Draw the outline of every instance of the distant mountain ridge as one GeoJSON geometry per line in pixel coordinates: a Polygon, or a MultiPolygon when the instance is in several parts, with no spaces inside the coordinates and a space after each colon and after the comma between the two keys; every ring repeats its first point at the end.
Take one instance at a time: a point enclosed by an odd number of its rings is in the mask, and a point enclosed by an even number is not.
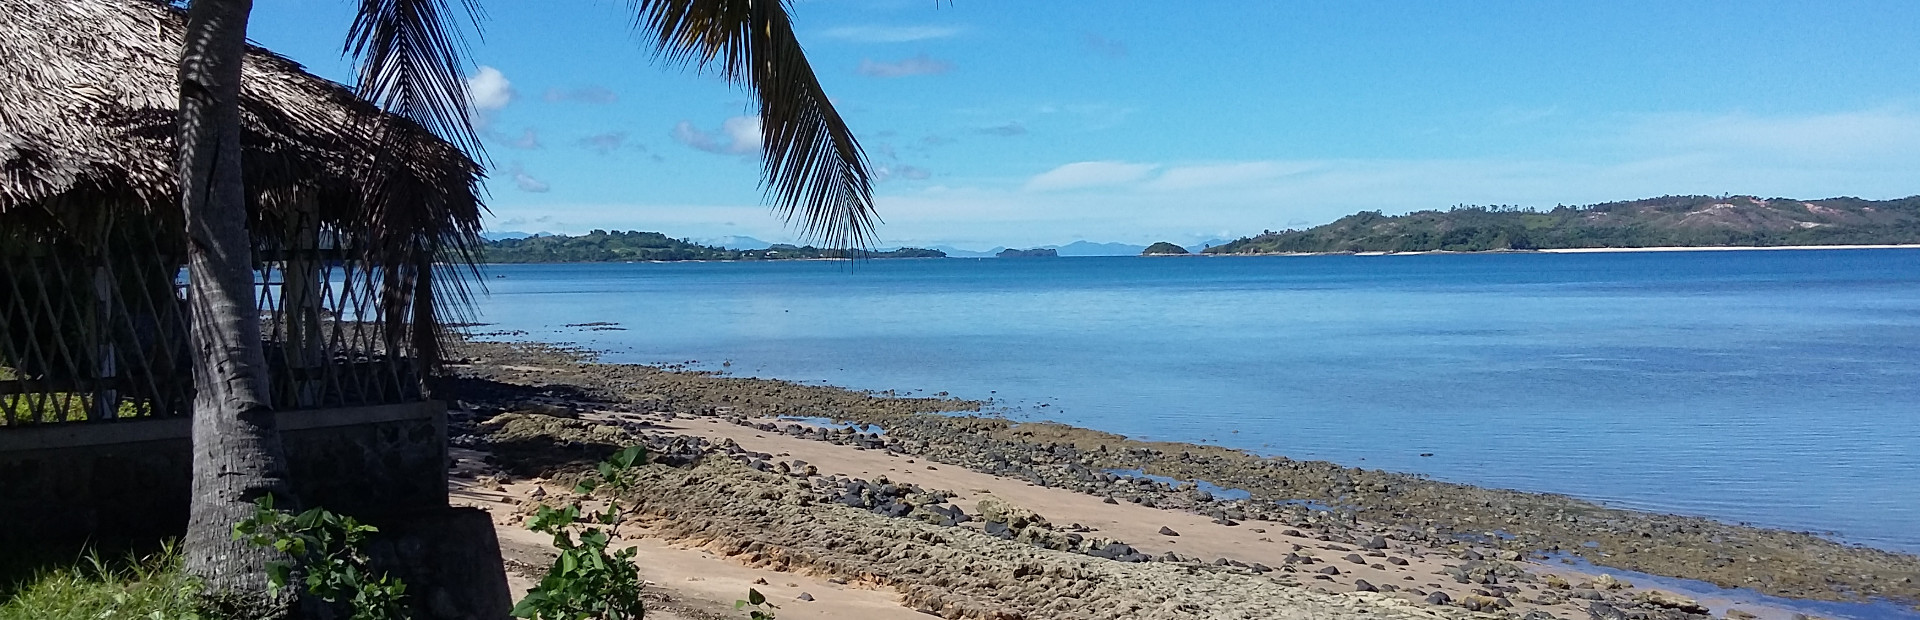
{"type": "Polygon", "coordinates": [[[1816,200],[1738,196],[1665,196],[1656,198],[1572,207],[1563,205],[1547,211],[1509,207],[1459,207],[1386,216],[1377,211],[1361,212],[1309,230],[1270,231],[1205,249],[1206,254],[1470,251],[1611,248],[1920,244],[1920,196],[1881,201],[1845,197],[1816,200]]]}

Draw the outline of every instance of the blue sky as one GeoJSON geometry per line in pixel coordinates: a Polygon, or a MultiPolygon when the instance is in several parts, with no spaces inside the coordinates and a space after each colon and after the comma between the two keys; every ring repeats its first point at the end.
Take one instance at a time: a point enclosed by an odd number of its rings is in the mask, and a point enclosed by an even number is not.
{"type": "MultiPolygon", "coordinates": [[[[789,5],[813,66],[874,160],[881,245],[1027,246],[1077,240],[1186,243],[1319,224],[1360,209],[1400,212],[1466,203],[1550,206],[1674,194],[1894,198],[1920,192],[1920,4],[1909,0],[1794,2],[1595,1],[1103,2],[876,0],[808,0],[789,5]]],[[[492,171],[492,229],[576,233],[596,228],[654,230],[681,237],[751,236],[773,241],[794,240],[793,230],[764,207],[749,97],[714,76],[657,63],[630,29],[626,2],[611,0],[482,0],[488,15],[471,57],[492,171]]],[[[353,8],[347,0],[269,0],[255,4],[251,36],[336,81],[351,75],[339,51],[353,8]]]]}

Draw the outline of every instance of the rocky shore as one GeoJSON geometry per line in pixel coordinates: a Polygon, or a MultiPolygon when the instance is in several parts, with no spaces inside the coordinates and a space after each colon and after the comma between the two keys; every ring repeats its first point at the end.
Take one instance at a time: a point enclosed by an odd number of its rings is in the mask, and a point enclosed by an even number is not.
{"type": "MultiPolygon", "coordinates": [[[[951,617],[989,617],[992,609],[1023,609],[1041,616],[1077,617],[1044,607],[1039,592],[1019,603],[1001,599],[1023,579],[1021,558],[1046,553],[1050,588],[1104,597],[1140,595],[1135,612],[1159,608],[1192,582],[1164,592],[1151,585],[1162,571],[1202,579],[1252,606],[1347,605],[1353,598],[1300,600],[1315,582],[1331,587],[1343,565],[1390,573],[1400,564],[1427,554],[1452,560],[1441,572],[1454,596],[1433,584],[1373,583],[1344,574],[1339,588],[1429,608],[1513,616],[1579,609],[1597,618],[1685,617],[1706,611],[1696,603],[1610,590],[1605,583],[1558,583],[1514,566],[1543,553],[1566,553],[1603,565],[1743,587],[1781,596],[1830,600],[1920,600],[1920,561],[1913,556],[1839,544],[1807,534],[1735,526],[1707,520],[1612,509],[1564,497],[1477,488],[1325,463],[1261,457],[1217,447],[1141,442],[1085,429],[942,413],[977,410],[978,402],[913,398],[639,366],[594,363],[590,354],[541,345],[468,343],[455,353],[466,360],[453,387],[475,418],[456,422],[457,442],[481,442],[522,475],[546,475],[622,441],[652,442],[662,468],[659,492],[645,494],[650,511],[689,537],[776,548],[823,570],[858,568],[896,585],[922,608],[951,617]],[[1166,553],[1150,554],[1077,524],[1062,525],[1013,505],[953,501],[956,492],[818,471],[812,464],[683,434],[649,433],[644,416],[702,418],[762,433],[908,456],[1123,503],[1204,515],[1216,526],[1269,530],[1298,549],[1268,564],[1166,553]],[[1007,556],[1009,575],[984,567],[973,582],[911,562],[868,566],[874,555],[935,558],[969,567],[972,561],[948,556],[957,540],[1007,556]],[[839,534],[848,553],[819,545],[833,536],[785,520],[822,520],[828,514],[870,521],[839,534]],[[1251,498],[1228,499],[1182,484],[1115,472],[1128,470],[1246,490],[1251,498]],[[881,427],[884,434],[776,420],[780,416],[821,417],[881,427]],[[572,421],[580,410],[638,417],[572,421]],[[587,435],[554,441],[556,419],[580,427],[564,432],[587,435]],[[940,538],[928,548],[894,548],[906,541],[940,538]],[[1271,600],[1238,592],[1280,588],[1271,600]],[[1132,583],[1120,592],[1095,591],[1113,583],[1132,583]],[[864,543],[873,527],[887,533],[864,543]]],[[[1212,609],[1230,617],[1256,613],[1239,607],[1212,609]]]]}

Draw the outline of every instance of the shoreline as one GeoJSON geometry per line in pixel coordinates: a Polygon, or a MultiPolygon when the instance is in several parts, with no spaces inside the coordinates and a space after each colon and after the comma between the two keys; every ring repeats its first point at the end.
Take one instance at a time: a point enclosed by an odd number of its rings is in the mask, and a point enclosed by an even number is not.
{"type": "Polygon", "coordinates": [[[1837,601],[1879,598],[1920,602],[1920,558],[1907,554],[1849,545],[1808,534],[1733,525],[1705,519],[1615,509],[1562,496],[1480,488],[1319,462],[1260,457],[1215,446],[1137,441],[1106,433],[1049,423],[1022,423],[963,414],[979,404],[949,399],[912,399],[785,382],[595,362],[591,354],[540,344],[473,343],[466,348],[484,353],[475,367],[552,369],[540,381],[609,396],[632,391],[621,384],[646,384],[639,408],[727,414],[750,411],[771,416],[823,417],[881,426],[905,454],[1037,485],[1111,494],[1116,491],[1097,472],[1125,469],[1251,491],[1253,500],[1224,501],[1214,498],[1189,510],[1215,510],[1240,520],[1299,518],[1301,511],[1275,510],[1272,501],[1302,501],[1341,506],[1331,517],[1403,529],[1429,540],[1484,545],[1493,551],[1566,553],[1601,566],[1702,581],[1790,598],[1837,601]],[[1512,533],[1508,540],[1485,532],[1512,533]]]}
{"type": "Polygon", "coordinates": [[[1440,255],[1521,254],[1657,253],[1733,251],[1849,250],[1910,249],[1920,249],[1920,244],[1857,244],[1851,245],[1735,246],[1667,246],[1645,247],[1614,247],[1488,250],[1460,251],[1438,250],[1401,252],[1379,251],[1351,252],[1278,252],[1193,254],[1197,256],[1224,257],[1299,257],[1322,256],[1415,256],[1440,255]]]}
{"type": "MultiPolygon", "coordinates": [[[[1849,245],[1733,246],[1680,246],[1564,248],[1513,250],[1485,250],[1463,251],[1435,250],[1402,252],[1380,251],[1348,252],[1286,252],[1220,253],[1192,252],[1188,254],[1175,254],[1048,257],[1058,258],[1265,257],[1374,256],[1480,255],[1487,254],[1583,254],[1760,251],[1843,250],[1907,250],[1920,249],[1920,244],[1855,244],[1849,245]]],[[[629,264],[715,263],[771,263],[775,262],[848,261],[844,258],[796,258],[792,259],[714,259],[521,262],[498,263],[485,261],[481,266],[516,265],[629,264]]],[[[997,257],[869,257],[858,260],[977,260],[997,257]]]]}

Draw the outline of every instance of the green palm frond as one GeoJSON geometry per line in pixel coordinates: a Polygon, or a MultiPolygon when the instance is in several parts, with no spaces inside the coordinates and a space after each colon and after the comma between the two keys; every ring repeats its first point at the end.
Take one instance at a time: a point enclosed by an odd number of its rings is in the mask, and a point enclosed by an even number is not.
{"type": "Polygon", "coordinates": [[[877,218],[873,207],[870,174],[863,150],[827,97],[794,34],[785,6],[778,0],[631,0],[637,29],[657,35],[656,51],[666,62],[716,68],[727,80],[747,86],[757,95],[762,124],[765,186],[776,210],[791,221],[798,219],[803,233],[831,247],[864,247],[870,243],[877,218]]]}
{"type": "MultiPolygon", "coordinates": [[[[462,68],[466,49],[463,33],[453,21],[447,0],[361,0],[343,51],[356,59],[359,69],[357,93],[384,109],[414,121],[427,130],[470,153],[479,154],[480,148],[470,116],[462,68]]],[[[479,9],[471,0],[458,0],[474,24],[478,24],[479,9]]]]}

